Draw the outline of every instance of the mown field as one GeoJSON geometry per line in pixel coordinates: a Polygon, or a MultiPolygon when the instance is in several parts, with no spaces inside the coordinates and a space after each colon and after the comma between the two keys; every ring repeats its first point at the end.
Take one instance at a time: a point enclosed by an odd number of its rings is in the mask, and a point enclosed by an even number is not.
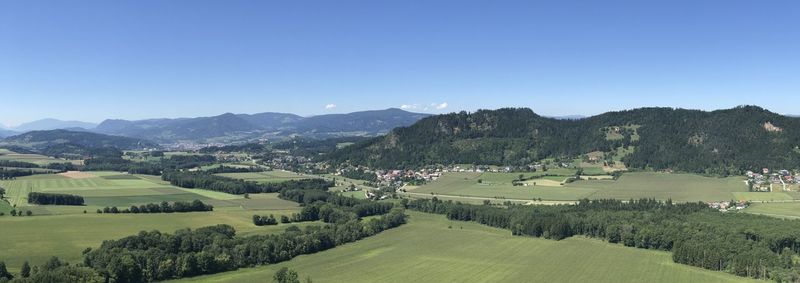
{"type": "MultiPolygon", "coordinates": [[[[524,181],[529,186],[513,186],[511,182],[519,177],[520,173],[447,173],[438,180],[409,191],[413,194],[438,194],[446,196],[528,200],[540,198],[544,200],[559,201],[568,201],[586,198],[594,199],[607,198],[623,199],[654,198],[662,200],[670,199],[678,201],[751,200],[757,201],[792,200],[796,194],[782,192],[764,193],[749,193],[742,177],[715,178],[689,174],[674,174],[647,172],[624,173],[619,180],[603,179],[578,181],[571,183],[564,183],[565,176],[550,176],[524,181]]],[[[584,176],[584,178],[605,178],[605,176],[584,176]]],[[[526,179],[533,174],[522,174],[526,179]]]]}
{"type": "Polygon", "coordinates": [[[316,282],[744,282],[749,280],[718,272],[714,272],[678,264],[672,262],[670,253],[632,248],[584,238],[572,238],[561,241],[512,236],[510,232],[473,223],[447,220],[444,216],[410,212],[410,223],[357,242],[315,254],[301,256],[285,263],[181,280],[187,282],[269,282],[275,271],[284,266],[296,270],[302,279],[309,276],[316,282]]]}

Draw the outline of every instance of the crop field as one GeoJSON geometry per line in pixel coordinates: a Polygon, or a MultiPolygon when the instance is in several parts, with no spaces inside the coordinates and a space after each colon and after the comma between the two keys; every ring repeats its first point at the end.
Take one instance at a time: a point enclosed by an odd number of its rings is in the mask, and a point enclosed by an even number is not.
{"type": "Polygon", "coordinates": [[[216,175],[237,179],[242,179],[248,181],[252,181],[265,183],[270,182],[282,182],[290,180],[307,179],[310,177],[305,175],[300,175],[296,173],[292,172],[275,170],[275,171],[258,172],[238,173],[222,173],[216,175]]]}
{"type": "MultiPolygon", "coordinates": [[[[784,192],[762,193],[747,192],[743,177],[715,178],[689,174],[675,174],[644,172],[624,173],[619,180],[612,180],[605,176],[583,176],[594,180],[584,180],[563,184],[564,176],[550,176],[524,181],[529,186],[513,186],[511,182],[519,177],[519,173],[446,173],[438,180],[409,191],[413,194],[427,194],[451,196],[525,200],[541,198],[545,200],[562,201],[586,198],[594,199],[607,198],[623,199],[654,198],[662,200],[671,199],[675,201],[690,201],[739,200],[767,201],[778,200],[791,200],[794,196],[784,192]]],[[[523,174],[527,178],[533,174],[523,174]]]]}
{"type": "Polygon", "coordinates": [[[300,256],[285,263],[181,280],[187,282],[265,282],[270,280],[276,270],[282,267],[288,267],[298,272],[300,279],[311,277],[314,282],[747,282],[747,279],[719,272],[715,272],[673,263],[669,252],[664,252],[631,248],[590,239],[577,237],[559,241],[513,236],[510,232],[473,223],[447,220],[444,216],[410,212],[410,219],[408,224],[360,241],[315,254],[300,256]]]}

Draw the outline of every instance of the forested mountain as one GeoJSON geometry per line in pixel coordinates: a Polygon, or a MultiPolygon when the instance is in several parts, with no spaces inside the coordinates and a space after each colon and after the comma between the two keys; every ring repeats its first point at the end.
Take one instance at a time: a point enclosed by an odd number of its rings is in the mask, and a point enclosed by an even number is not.
{"type": "Polygon", "coordinates": [[[800,119],[779,115],[755,106],[744,106],[731,109],[711,112],[668,108],[646,108],[608,113],[577,120],[561,120],[539,116],[529,109],[517,109],[481,110],[474,113],[461,112],[424,118],[410,127],[397,128],[387,135],[338,150],[326,158],[334,164],[347,162],[381,168],[415,167],[419,165],[464,163],[510,165],[526,165],[545,158],[558,157],[575,157],[593,151],[609,152],[622,147],[633,151],[622,160],[631,168],[669,169],[692,172],[725,175],[763,167],[796,168],[800,163],[800,119]]]}
{"type": "Polygon", "coordinates": [[[315,116],[303,119],[294,125],[295,130],[300,133],[307,132],[363,132],[367,134],[385,133],[396,127],[410,125],[425,117],[430,116],[429,114],[412,113],[399,109],[392,108],[384,110],[355,112],[346,114],[334,114],[315,116]]]}
{"type": "Polygon", "coordinates": [[[13,131],[0,128],[0,139],[10,136],[11,136],[15,135],[19,133],[17,133],[13,131]]]}
{"type": "Polygon", "coordinates": [[[24,123],[12,129],[19,132],[38,131],[44,130],[65,129],[76,128],[91,129],[97,126],[97,124],[85,122],[77,121],[64,121],[56,119],[48,118],[26,123],[24,123]]]}
{"type": "Polygon", "coordinates": [[[48,131],[34,131],[6,138],[0,142],[0,146],[6,146],[23,148],[38,152],[47,153],[50,155],[57,155],[66,153],[75,154],[81,154],[84,152],[99,148],[113,148],[125,150],[130,149],[158,148],[158,145],[150,141],[140,139],[100,134],[80,131],[58,130],[50,130],[48,131]]]}
{"type": "Polygon", "coordinates": [[[385,133],[396,127],[411,125],[418,120],[429,115],[408,112],[398,109],[389,109],[385,110],[356,112],[347,114],[335,114],[315,116],[305,118],[297,115],[281,113],[235,114],[227,113],[222,115],[211,117],[171,119],[156,119],[135,121],[117,120],[105,120],[94,130],[101,133],[151,139],[158,142],[167,143],[180,141],[203,142],[228,142],[248,140],[265,137],[285,137],[296,135],[325,138],[330,137],[353,135],[372,136],[385,133]]]}

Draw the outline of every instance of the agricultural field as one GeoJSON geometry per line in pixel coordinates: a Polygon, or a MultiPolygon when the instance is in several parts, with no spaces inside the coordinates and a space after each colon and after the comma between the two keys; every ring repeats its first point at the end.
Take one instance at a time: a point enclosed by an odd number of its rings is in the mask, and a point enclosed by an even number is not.
{"type": "Polygon", "coordinates": [[[88,247],[98,246],[103,240],[119,238],[145,230],[157,230],[169,232],[185,228],[194,228],[218,224],[229,224],[236,228],[239,235],[261,234],[283,231],[288,225],[258,227],[252,224],[252,215],[289,215],[300,210],[296,203],[277,198],[277,193],[263,194],[250,194],[248,198],[217,192],[178,188],[165,183],[156,176],[122,174],[115,172],[71,172],[63,174],[36,175],[1,181],[0,186],[7,190],[7,200],[16,205],[18,211],[33,211],[33,216],[11,217],[8,212],[13,208],[7,201],[0,201],[0,211],[7,215],[0,217],[0,227],[14,227],[0,232],[0,241],[11,245],[0,245],[0,261],[5,261],[14,273],[25,259],[39,265],[52,255],[73,262],[80,262],[81,251],[88,247]],[[198,200],[214,205],[214,212],[146,214],[97,214],[96,210],[106,206],[116,206],[123,208],[140,204],[198,200]],[[82,195],[87,203],[83,206],[27,205],[27,193],[31,191],[82,195]]]}
{"type": "Polygon", "coordinates": [[[514,236],[508,231],[469,222],[449,221],[444,216],[409,212],[410,218],[408,224],[360,241],[315,254],[301,256],[284,263],[180,280],[183,282],[266,282],[280,267],[288,267],[298,272],[301,279],[311,277],[314,282],[567,282],[748,282],[748,279],[673,263],[670,253],[658,251],[631,248],[586,238],[576,237],[560,241],[514,236]]]}
{"type": "Polygon", "coordinates": [[[309,176],[300,174],[293,172],[278,170],[273,171],[258,172],[236,173],[227,173],[215,174],[217,175],[237,179],[242,179],[248,181],[252,181],[264,183],[272,182],[276,183],[281,182],[292,180],[306,179],[310,178],[309,176]]]}
{"type": "Polygon", "coordinates": [[[800,219],[800,202],[775,202],[771,203],[754,203],[744,211],[748,213],[759,214],[776,217],[783,218],[796,219],[800,219]]]}
{"type": "Polygon", "coordinates": [[[83,160],[72,160],[60,159],[37,154],[22,154],[10,151],[6,149],[0,149],[0,160],[9,160],[26,162],[33,163],[39,165],[47,165],[51,163],[59,163],[70,162],[74,164],[82,164],[83,160]]]}
{"type": "MultiPolygon", "coordinates": [[[[590,189],[596,191],[588,198],[608,198],[623,199],[654,198],[662,200],[671,199],[675,201],[709,201],[738,199],[734,193],[741,192],[747,192],[747,187],[744,183],[744,177],[732,177],[724,178],[706,177],[690,174],[677,174],[646,172],[637,172],[633,173],[625,173],[616,181],[611,180],[579,181],[565,185],[565,189],[590,189]]],[[[744,198],[749,195],[739,195],[744,198]]]]}
{"type": "MultiPolygon", "coordinates": [[[[794,195],[782,192],[764,193],[749,193],[742,177],[715,178],[689,174],[674,174],[647,172],[624,173],[620,179],[613,180],[606,176],[583,176],[586,180],[577,181],[572,183],[564,183],[565,176],[547,176],[526,181],[527,186],[513,186],[511,182],[519,177],[520,173],[446,173],[438,180],[409,191],[410,194],[427,194],[457,197],[471,197],[525,200],[542,198],[543,200],[558,201],[577,200],[583,198],[597,199],[604,198],[626,199],[651,198],[680,201],[749,200],[757,201],[788,200],[794,199],[794,195]]],[[[522,174],[527,178],[533,173],[522,174]]]]}

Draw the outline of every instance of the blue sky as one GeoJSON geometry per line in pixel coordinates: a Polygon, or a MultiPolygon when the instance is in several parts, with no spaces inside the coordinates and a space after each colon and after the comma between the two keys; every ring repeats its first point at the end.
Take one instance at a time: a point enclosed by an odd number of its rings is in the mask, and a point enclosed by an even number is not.
{"type": "Polygon", "coordinates": [[[437,0],[365,1],[229,1],[176,0],[128,1],[56,1],[16,0],[0,2],[0,123],[11,125],[46,117],[97,122],[108,117],[130,119],[214,115],[224,113],[288,112],[310,115],[405,106],[412,111],[434,113],[504,107],[529,107],[544,115],[592,114],[645,106],[665,106],[702,109],[727,108],[743,104],[756,104],[780,113],[800,113],[800,1],[675,0],[663,1],[443,1],[437,0]]]}

